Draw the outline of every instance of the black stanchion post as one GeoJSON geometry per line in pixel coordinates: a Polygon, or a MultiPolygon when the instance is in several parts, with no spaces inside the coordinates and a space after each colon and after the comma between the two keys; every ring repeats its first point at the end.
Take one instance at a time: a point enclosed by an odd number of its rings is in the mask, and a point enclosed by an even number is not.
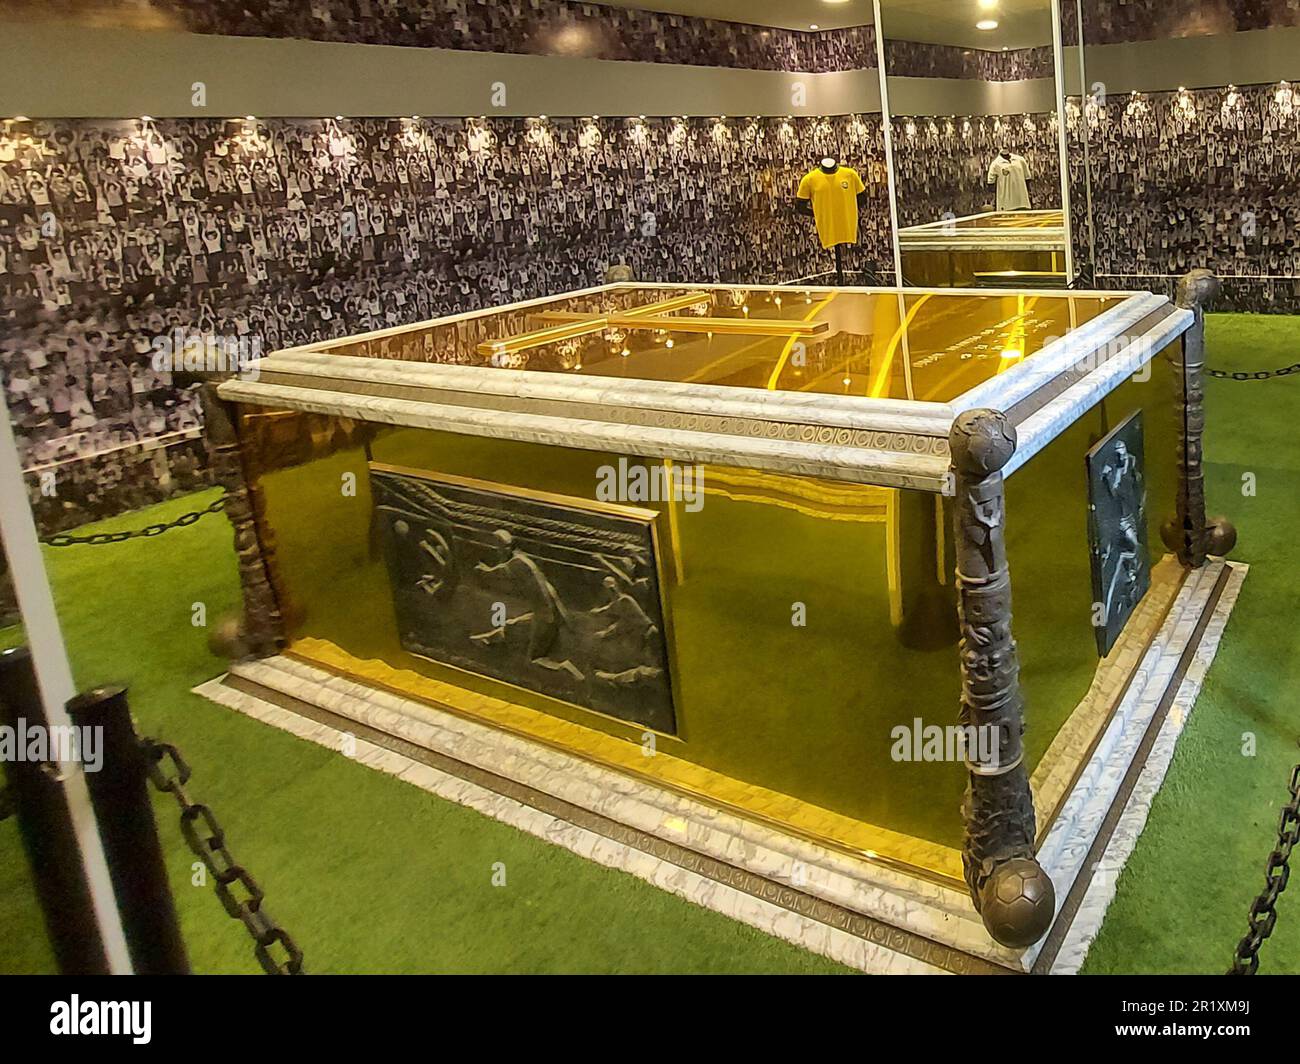
{"type": "MultiPolygon", "coordinates": [[[[27,760],[23,749],[4,765],[53,952],[62,974],[106,974],[110,972],[69,807],[56,763],[27,760]]],[[[48,728],[31,654],[25,646],[0,653],[0,721],[20,736],[35,728],[48,728]]]]}
{"type": "Polygon", "coordinates": [[[124,687],[94,689],[69,701],[68,715],[79,728],[101,728],[101,765],[97,770],[84,772],[99,828],[134,970],[139,974],[188,974],[189,966],[177,918],[148,789],[148,761],[131,719],[124,687]]]}

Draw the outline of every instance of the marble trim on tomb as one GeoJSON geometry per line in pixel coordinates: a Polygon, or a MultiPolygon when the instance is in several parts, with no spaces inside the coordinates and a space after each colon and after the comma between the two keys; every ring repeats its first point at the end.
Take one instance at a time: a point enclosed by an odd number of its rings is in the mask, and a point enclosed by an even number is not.
{"type": "MultiPolygon", "coordinates": [[[[541,373],[333,355],[322,349],[285,351],[263,360],[260,381],[230,380],[221,386],[222,397],[231,400],[473,435],[488,433],[480,413],[492,411],[491,432],[514,440],[755,468],[892,487],[944,492],[948,481],[947,432],[954,412],[983,405],[1008,410],[1058,381],[1088,352],[1163,313],[1158,324],[1046,404],[1021,426],[1021,442],[1006,472],[1011,473],[1183,331],[1193,319],[1162,296],[1135,294],[993,379],[946,404],[832,397],[653,381],[629,382],[541,373]]],[[[351,346],[378,338],[372,335],[351,342],[351,346]]]]}
{"type": "Polygon", "coordinates": [[[1126,336],[1127,331],[1163,309],[1167,315],[1163,323],[1178,327],[1180,333],[1190,327],[1192,320],[1190,312],[1177,311],[1167,297],[1140,293],[1107,310],[1046,346],[1005,373],[981,383],[955,399],[950,404],[956,412],[983,407],[1009,410],[1072,368],[1081,360],[1091,357],[1111,339],[1126,336]]]}
{"type": "MultiPolygon", "coordinates": [[[[361,764],[397,777],[436,796],[467,807],[604,866],[631,874],[665,891],[856,969],[889,974],[943,974],[943,970],[794,912],[601,835],[529,807],[513,799],[359,738],[355,740],[356,758],[361,764]]],[[[213,681],[196,689],[198,693],[254,719],[330,749],[340,750],[345,733],[213,681]]]]}
{"type": "MultiPolygon", "coordinates": [[[[259,364],[263,373],[290,372],[428,387],[473,389],[477,393],[532,396],[616,406],[628,403],[735,417],[779,417],[814,424],[938,435],[946,439],[954,413],[986,405],[1007,411],[1109,341],[1162,310],[1167,313],[1166,323],[1183,331],[1191,324],[1190,312],[1176,310],[1166,296],[1135,292],[1004,373],[945,403],[859,398],[748,389],[678,382],[606,380],[595,376],[577,378],[525,370],[504,373],[496,369],[371,358],[353,362],[350,355],[336,354],[339,344],[322,344],[276,352],[259,364]]],[[[472,314],[349,338],[345,345],[350,349],[397,335],[484,316],[472,314]]],[[[989,290],[916,288],[903,291],[907,299],[927,294],[991,296],[989,290]]],[[[718,286],[644,284],[636,287],[649,290],[712,291],[718,286]]],[[[807,289],[811,292],[889,293],[889,289],[807,289]]],[[[1109,292],[1071,292],[1071,296],[1114,298],[1123,293],[1109,292]]],[[[527,310],[546,301],[535,301],[487,313],[527,310]]],[[[598,295],[601,290],[589,290],[582,295],[598,295]]]]}
{"type": "Polygon", "coordinates": [[[504,371],[485,367],[463,367],[324,354],[272,356],[260,366],[259,381],[340,390],[339,384],[387,386],[406,391],[393,391],[393,397],[441,399],[463,395],[483,406],[503,399],[555,403],[600,410],[604,416],[630,405],[641,413],[781,422],[823,428],[941,436],[945,440],[954,413],[945,403],[861,398],[666,381],[631,381],[599,376],[573,376],[529,370],[504,371]]]}
{"type": "MultiPolygon", "coordinates": [[[[1188,670],[1110,840],[1094,871],[1088,888],[1050,968],[1051,974],[1076,974],[1082,967],[1089,949],[1100,930],[1108,908],[1116,893],[1120,874],[1145,827],[1150,808],[1164,780],[1180,738],[1218,650],[1226,626],[1250,566],[1229,562],[1230,576],[1188,670]]],[[[1159,697],[1145,697],[1134,716],[1140,722],[1149,722],[1159,697]]],[[[1201,575],[1202,586],[1213,586],[1224,563],[1213,563],[1201,575]]],[[[1132,739],[1127,727],[1122,738],[1116,734],[1113,755],[1124,756],[1132,739]]],[[[1087,808],[1080,808],[1080,816],[1092,818],[1097,799],[1090,799],[1087,808]]],[[[1182,616],[1178,627],[1194,626],[1198,617],[1182,616]]],[[[1181,633],[1175,636],[1175,648],[1166,648],[1165,657],[1174,657],[1178,638],[1187,638],[1181,633]]],[[[1112,786],[1115,781],[1107,777],[1105,783],[1112,786]]]]}
{"type": "Polygon", "coordinates": [[[939,492],[946,484],[949,462],[947,456],[927,456],[818,442],[812,444],[673,429],[621,425],[532,414],[495,412],[490,422],[483,418],[481,410],[417,401],[231,381],[220,386],[223,399],[347,417],[367,421],[565,447],[573,447],[708,464],[731,465],[891,487],[939,492]]]}
{"type": "Polygon", "coordinates": [[[1100,367],[1079,380],[1017,425],[1018,441],[1016,450],[1004,470],[1004,475],[1010,476],[1061,434],[1070,425],[1133,375],[1190,327],[1192,317],[1189,311],[1172,315],[1100,367]],[[1127,357],[1131,351],[1137,355],[1137,359],[1127,357]]]}
{"type": "MultiPolygon", "coordinates": [[[[806,893],[882,920],[911,933],[1002,966],[1015,966],[1016,956],[990,940],[964,892],[843,854],[554,749],[321,670],[293,659],[284,657],[233,667],[231,675],[294,697],[520,782],[668,841],[677,842],[778,883],[795,883],[806,893]]],[[[223,702],[230,691],[215,680],[199,692],[223,702]]],[[[922,851],[933,845],[920,840],[909,840],[922,851]]],[[[923,864],[927,858],[918,850],[913,859],[923,864]]]]}
{"type": "MultiPolygon", "coordinates": [[[[1050,830],[1039,845],[1039,861],[1052,874],[1058,888],[1058,900],[1062,900],[1076,877],[1136,749],[1159,700],[1163,696],[1225,565],[1214,561],[1201,570],[1190,573],[1161,628],[1144,655],[1133,680],[1068,793],[1050,830]]],[[[1076,730],[1065,735],[1062,744],[1080,743],[1080,734],[1076,730]]],[[[1063,751],[1043,760],[1050,766],[1063,751]]]]}

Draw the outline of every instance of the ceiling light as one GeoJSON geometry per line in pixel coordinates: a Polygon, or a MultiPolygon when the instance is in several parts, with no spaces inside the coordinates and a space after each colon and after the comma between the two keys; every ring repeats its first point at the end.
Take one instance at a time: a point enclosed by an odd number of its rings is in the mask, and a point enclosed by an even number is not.
{"type": "Polygon", "coordinates": [[[976,28],[980,30],[987,31],[998,29],[999,23],[996,19],[984,19],[976,23],[976,28]]]}
{"type": "Polygon", "coordinates": [[[998,0],[978,0],[978,5],[981,10],[991,11],[996,9],[998,5],[998,0]]]}

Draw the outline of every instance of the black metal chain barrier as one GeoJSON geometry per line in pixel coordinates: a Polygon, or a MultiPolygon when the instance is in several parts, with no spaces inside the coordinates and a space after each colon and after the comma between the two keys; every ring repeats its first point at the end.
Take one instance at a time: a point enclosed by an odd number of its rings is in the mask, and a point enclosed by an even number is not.
{"type": "Polygon", "coordinates": [[[139,538],[148,538],[160,535],[171,530],[192,525],[207,515],[219,512],[224,509],[226,502],[224,497],[218,499],[202,510],[189,512],[168,523],[151,524],[141,529],[113,532],[96,533],[84,536],[78,536],[67,533],[56,534],[41,541],[47,545],[54,547],[64,547],[74,545],[99,545],[123,542],[139,538]]]}
{"type": "Polygon", "coordinates": [[[188,846],[213,876],[217,895],[228,915],[241,921],[255,943],[254,953],[266,974],[301,975],[303,955],[287,932],[276,923],[263,908],[264,893],[248,871],[236,862],[226,846],[224,830],[208,806],[191,801],[184,788],[192,772],[174,745],[143,738],[151,782],[158,790],[172,795],[181,809],[180,827],[188,846]],[[231,887],[238,883],[248,895],[242,900],[237,899],[231,887]],[[271,947],[279,944],[285,959],[278,961],[271,955],[271,947]],[[170,762],[173,770],[169,776],[163,761],[170,762]]]}
{"type": "Polygon", "coordinates": [[[1250,930],[1236,948],[1232,967],[1227,974],[1255,975],[1259,968],[1258,952],[1275,929],[1277,920],[1276,903],[1288,884],[1290,872],[1289,862],[1293,850],[1300,842],[1300,763],[1292,772],[1289,785],[1290,801],[1282,810],[1278,830],[1278,845],[1269,856],[1265,870],[1266,889],[1252,903],[1249,913],[1250,930]]]}
{"type": "Polygon", "coordinates": [[[1290,366],[1274,370],[1228,372],[1223,370],[1207,369],[1206,371],[1210,377],[1217,379],[1240,381],[1265,380],[1300,374],[1300,362],[1290,366]]]}

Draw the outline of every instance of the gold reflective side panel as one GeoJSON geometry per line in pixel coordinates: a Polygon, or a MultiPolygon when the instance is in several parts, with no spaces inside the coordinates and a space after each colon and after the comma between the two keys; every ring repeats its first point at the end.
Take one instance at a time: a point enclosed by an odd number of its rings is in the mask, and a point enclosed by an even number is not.
{"type": "Polygon", "coordinates": [[[961,764],[893,760],[899,724],[952,722],[959,693],[954,609],[939,497],[733,469],[705,469],[702,501],[629,501],[656,511],[678,736],[656,735],[656,756],[645,757],[647,729],[403,652],[366,470],[371,462],[592,501],[601,469],[626,457],[406,429],[353,426],[330,419],[245,408],[251,424],[264,417],[278,423],[279,434],[249,432],[249,439],[275,448],[257,455],[278,570],[292,600],[292,652],[331,668],[464,711],[781,824],[797,832],[950,877],[959,876],[961,764]]]}
{"type": "MultiPolygon", "coordinates": [[[[1025,739],[1027,765],[1033,770],[1066,720],[1088,693],[1100,665],[1092,622],[1094,614],[1088,524],[1088,489],[1085,459],[1089,450],[1134,411],[1141,409],[1144,423],[1148,534],[1153,569],[1165,554],[1159,527],[1174,511],[1180,426],[1168,349],[1136,378],[1128,381],[1082,416],[1007,481],[1007,540],[1014,596],[1014,630],[1019,646],[1028,724],[1025,739]]],[[[1167,596],[1167,585],[1152,590],[1167,596]]]]}

